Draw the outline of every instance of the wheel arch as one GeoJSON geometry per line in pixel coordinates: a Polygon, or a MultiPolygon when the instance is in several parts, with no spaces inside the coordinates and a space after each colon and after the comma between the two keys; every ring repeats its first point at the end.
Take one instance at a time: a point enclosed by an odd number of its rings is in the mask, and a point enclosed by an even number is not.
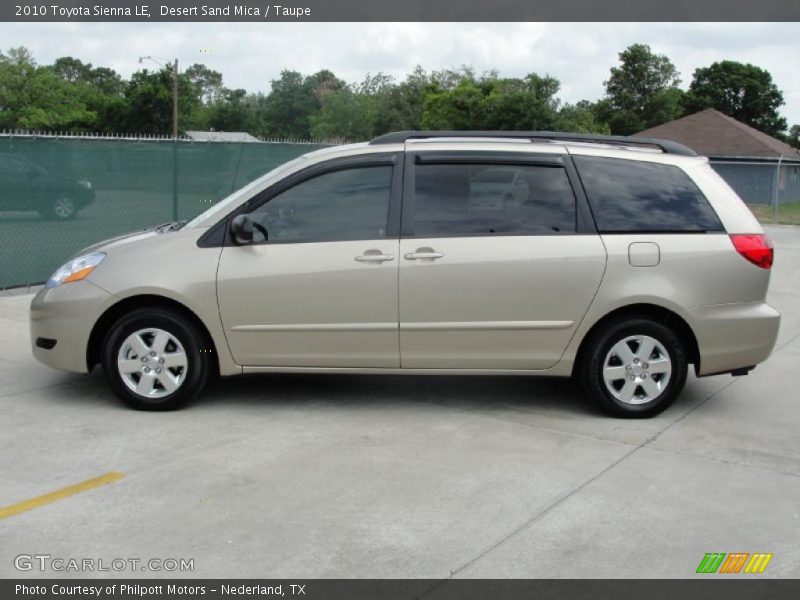
{"type": "Polygon", "coordinates": [[[636,303],[617,308],[600,317],[589,329],[583,337],[581,341],[572,366],[572,375],[582,363],[590,343],[596,334],[611,321],[625,318],[646,317],[661,323],[675,331],[687,353],[689,363],[694,365],[695,372],[699,372],[701,358],[697,338],[689,323],[679,314],[665,307],[650,303],[636,303]]]}
{"type": "Polygon", "coordinates": [[[220,356],[212,335],[202,320],[190,308],[178,301],[167,297],[153,294],[141,294],[122,299],[111,306],[98,318],[93,327],[88,340],[86,354],[86,362],[88,371],[92,370],[94,366],[100,363],[103,342],[110,328],[117,320],[130,311],[142,308],[165,308],[179,313],[193,324],[211,350],[214,358],[210,363],[213,367],[216,375],[220,372],[220,356]]]}

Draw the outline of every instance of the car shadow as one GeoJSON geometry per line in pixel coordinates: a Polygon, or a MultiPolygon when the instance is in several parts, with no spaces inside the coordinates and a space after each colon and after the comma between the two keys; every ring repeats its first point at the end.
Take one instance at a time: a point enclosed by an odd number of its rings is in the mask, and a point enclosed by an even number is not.
{"type": "MultiPolygon", "coordinates": [[[[213,410],[218,407],[250,409],[293,406],[306,409],[317,407],[346,406],[350,408],[405,407],[424,404],[445,406],[455,410],[476,411],[501,408],[507,410],[552,410],[566,414],[601,414],[584,396],[579,386],[572,379],[555,377],[471,375],[405,375],[299,374],[269,373],[215,378],[200,395],[188,405],[187,409],[213,410]]],[[[109,389],[101,369],[97,368],[89,375],[63,374],[63,379],[51,388],[50,401],[55,396],[71,405],[96,406],[100,405],[124,407],[109,389]]]]}
{"type": "Polygon", "coordinates": [[[416,404],[434,404],[469,411],[500,407],[512,410],[529,410],[533,408],[555,408],[562,411],[588,414],[596,412],[594,407],[587,401],[576,383],[566,378],[520,376],[426,375],[289,374],[256,374],[217,379],[193,404],[206,406],[221,403],[228,406],[279,405],[313,406],[318,405],[346,405],[350,407],[397,406],[416,404]]]}

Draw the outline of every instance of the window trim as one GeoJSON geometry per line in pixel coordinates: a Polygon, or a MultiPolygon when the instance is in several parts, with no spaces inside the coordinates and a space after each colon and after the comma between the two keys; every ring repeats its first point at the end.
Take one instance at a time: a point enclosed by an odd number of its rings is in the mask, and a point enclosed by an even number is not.
{"type": "Polygon", "coordinates": [[[597,233],[586,195],[571,159],[568,155],[556,154],[546,154],[506,151],[435,151],[415,150],[406,152],[406,165],[404,177],[400,235],[401,239],[412,238],[426,239],[447,238],[495,237],[527,237],[585,235],[597,233]],[[416,165],[457,164],[472,165],[477,164],[519,166],[538,166],[564,169],[573,193],[575,204],[575,231],[566,233],[550,232],[457,233],[443,233],[435,235],[417,236],[414,230],[415,220],[415,181],[416,165]]]}
{"type": "MultiPolygon", "coordinates": [[[[389,201],[385,236],[381,238],[365,238],[364,241],[374,239],[397,239],[399,236],[404,157],[402,152],[390,152],[386,153],[374,153],[335,158],[310,165],[280,180],[241,203],[211,227],[197,242],[198,247],[235,247],[240,245],[234,242],[230,229],[230,223],[234,217],[251,212],[285,191],[315,177],[338,171],[367,167],[388,166],[392,167],[389,201]]],[[[315,243],[335,243],[339,241],[360,241],[358,240],[330,240],[323,242],[311,240],[283,241],[268,240],[260,242],[252,242],[249,246],[315,243]]]]}

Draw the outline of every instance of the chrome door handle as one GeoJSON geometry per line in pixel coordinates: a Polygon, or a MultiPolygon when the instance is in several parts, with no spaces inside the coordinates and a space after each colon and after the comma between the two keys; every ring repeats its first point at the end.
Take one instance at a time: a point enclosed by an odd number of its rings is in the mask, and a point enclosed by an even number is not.
{"type": "Polygon", "coordinates": [[[404,258],[407,260],[427,260],[432,261],[446,256],[442,253],[430,250],[424,249],[417,250],[419,251],[404,254],[404,258]]]}
{"type": "Polygon", "coordinates": [[[394,256],[390,254],[375,253],[371,253],[368,251],[363,255],[354,257],[354,260],[358,262],[376,263],[380,263],[394,260],[394,256]]]}

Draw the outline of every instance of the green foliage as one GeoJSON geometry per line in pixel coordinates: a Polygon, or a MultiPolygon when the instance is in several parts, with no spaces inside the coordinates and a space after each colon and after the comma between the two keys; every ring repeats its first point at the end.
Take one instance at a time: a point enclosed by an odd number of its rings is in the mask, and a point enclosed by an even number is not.
{"type": "Polygon", "coordinates": [[[778,114],[779,107],[784,104],[783,95],[773,81],[770,72],[753,65],[726,60],[714,63],[708,67],[695,69],[693,80],[684,99],[685,113],[689,114],[708,108],[713,108],[740,121],[771,135],[775,135],[787,129],[787,120],[778,114]]]}
{"type": "Polygon", "coordinates": [[[184,75],[188,80],[196,89],[199,96],[203,103],[209,104],[220,100],[223,94],[223,78],[221,73],[212,70],[201,64],[195,64],[184,70],[184,75]]]}
{"type": "Polygon", "coordinates": [[[555,131],[586,133],[611,134],[610,126],[605,122],[599,120],[597,116],[597,104],[583,100],[574,105],[567,104],[562,107],[559,112],[556,126],[554,128],[555,131]]]}
{"type": "Polygon", "coordinates": [[[310,137],[310,118],[323,104],[328,96],[345,87],[345,83],[338,79],[330,71],[324,70],[307,77],[296,71],[283,70],[278,80],[271,81],[271,91],[264,103],[264,118],[268,125],[268,135],[274,137],[285,137],[305,139],[310,137]]]}
{"type": "Polygon", "coordinates": [[[557,121],[559,101],[555,97],[560,83],[552,77],[531,74],[522,79],[498,78],[495,73],[486,74],[477,79],[471,72],[463,72],[457,84],[450,86],[434,79],[425,89],[421,124],[423,128],[438,129],[510,130],[519,129],[552,129],[557,121]]]}
{"type": "MultiPolygon", "coordinates": [[[[171,133],[173,120],[173,71],[171,67],[166,67],[156,71],[141,70],[134,73],[126,85],[123,93],[125,102],[119,107],[119,112],[115,114],[115,125],[117,130],[167,135],[171,133]]],[[[179,123],[181,132],[194,127],[198,121],[201,105],[201,91],[185,72],[178,76],[178,103],[179,123]]]]}
{"type": "Polygon", "coordinates": [[[29,52],[23,48],[16,48],[9,51],[7,55],[0,53],[0,128],[53,129],[69,129],[75,127],[89,127],[97,122],[97,112],[87,105],[86,90],[80,88],[79,84],[63,80],[51,67],[37,66],[29,52]]]}
{"type": "MultiPolygon", "coordinates": [[[[309,75],[286,69],[271,83],[268,94],[225,88],[222,74],[201,64],[191,65],[178,76],[179,130],[200,129],[247,132],[265,138],[365,140],[390,131],[417,129],[496,130],[548,130],[629,135],[676,118],[687,112],[712,106],[766,132],[779,135],[787,126],[777,111],[784,99],[767,72],[754,66],[724,61],[698,70],[688,92],[681,91],[678,71],[666,56],[655,54],[647,45],[634,44],[619,54],[620,64],[611,68],[604,99],[563,105],[558,98],[560,82],[552,76],[532,73],[522,77],[501,77],[494,70],[477,75],[470,66],[428,72],[419,65],[400,82],[383,73],[367,75],[362,82],[347,84],[328,69],[309,75]]],[[[172,130],[173,73],[171,64],[157,71],[139,70],[126,81],[111,69],[95,66],[70,56],[60,57],[48,66],[38,66],[29,51],[21,46],[0,54],[0,127],[76,131],[170,134],[172,130]]],[[[796,125],[784,139],[800,147],[800,129],[796,125]]]]}
{"type": "Polygon", "coordinates": [[[794,147],[800,149],[800,124],[794,124],[790,129],[787,138],[787,142],[794,147]]]}
{"type": "Polygon", "coordinates": [[[609,80],[605,82],[606,88],[606,98],[598,104],[596,113],[599,120],[607,123],[614,134],[629,135],[674,119],[680,116],[682,111],[681,100],[683,93],[678,87],[680,80],[678,70],[666,56],[653,53],[648,45],[634,43],[619,54],[620,66],[611,68],[609,80]]]}

